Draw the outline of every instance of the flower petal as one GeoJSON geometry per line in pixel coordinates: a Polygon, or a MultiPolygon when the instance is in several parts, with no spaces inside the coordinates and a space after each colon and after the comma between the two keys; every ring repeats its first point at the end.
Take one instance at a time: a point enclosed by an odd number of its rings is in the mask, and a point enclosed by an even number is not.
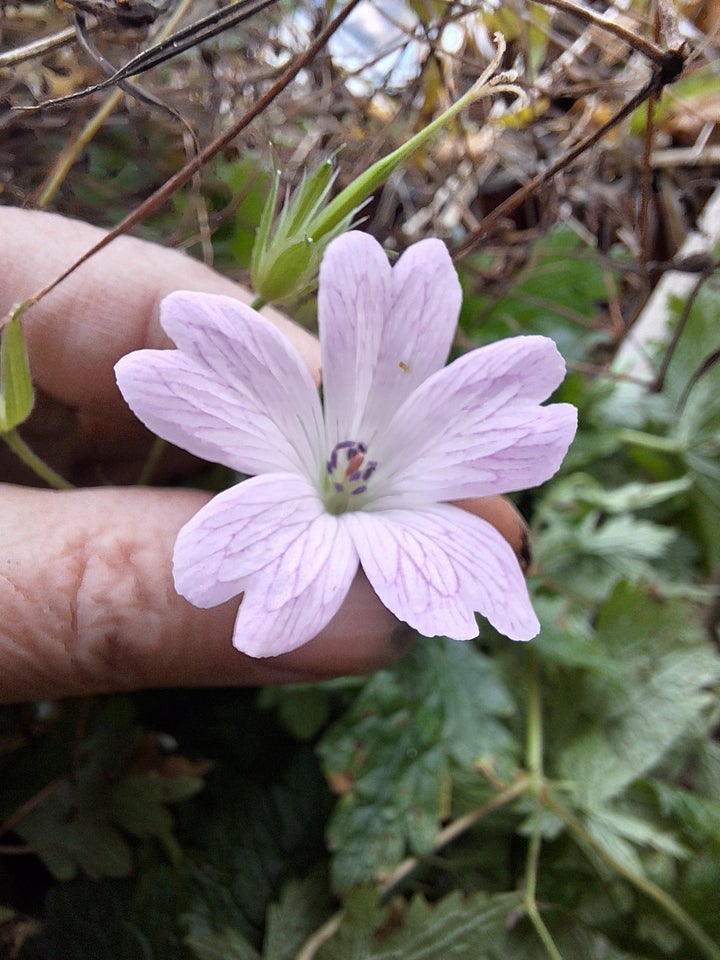
{"type": "Polygon", "coordinates": [[[225,464],[244,473],[293,470],[316,476],[324,452],[321,409],[316,390],[306,366],[286,338],[271,323],[242,303],[223,296],[181,292],[169,295],[161,305],[161,324],[180,349],[173,351],[140,350],[123,357],[115,367],[119,387],[132,410],[153,432],[201,457],[225,464]]]}
{"type": "Polygon", "coordinates": [[[424,240],[410,247],[391,270],[381,246],[365,233],[351,232],[332,242],[327,250],[321,267],[318,308],[323,361],[324,401],[331,445],[339,440],[356,439],[371,443],[377,427],[386,424],[388,411],[396,409],[417,386],[445,363],[455,331],[461,300],[460,284],[445,245],[438,240],[424,240]]]}
{"type": "Polygon", "coordinates": [[[182,528],[177,538],[174,555],[174,577],[177,591],[197,607],[212,607],[244,592],[236,621],[233,642],[238,649],[253,656],[273,656],[298,647],[314,637],[330,621],[343,602],[358,567],[358,556],[347,532],[339,525],[337,518],[327,514],[314,489],[301,477],[285,474],[268,474],[245,481],[219,494],[182,528]]]}
{"type": "Polygon", "coordinates": [[[476,637],[479,632],[473,611],[479,611],[499,631],[514,640],[527,640],[539,633],[539,625],[531,605],[525,581],[514,553],[502,536],[486,521],[451,505],[435,503],[421,512],[397,509],[374,513],[349,513],[340,518],[348,529],[358,551],[363,571],[384,605],[399,618],[427,636],[444,635],[460,640],[476,637]]]}
{"type": "Polygon", "coordinates": [[[390,500],[376,499],[375,509],[404,496],[420,502],[505,493],[539,485],[556,472],[576,432],[577,412],[571,404],[538,405],[560,384],[566,368],[554,342],[542,336],[515,337],[472,351],[426,380],[399,410],[372,453],[379,465],[373,484],[378,498],[391,492],[390,500]]]}

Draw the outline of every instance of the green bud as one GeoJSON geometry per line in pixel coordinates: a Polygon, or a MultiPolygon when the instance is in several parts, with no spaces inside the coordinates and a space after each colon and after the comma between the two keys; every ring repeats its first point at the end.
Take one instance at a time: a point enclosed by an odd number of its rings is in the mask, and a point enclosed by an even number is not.
{"type": "Polygon", "coordinates": [[[0,334],[0,433],[4,434],[13,430],[27,419],[32,409],[34,401],[34,393],[20,319],[21,308],[17,308],[13,313],[0,334]]]}
{"type": "Polygon", "coordinates": [[[331,239],[348,229],[356,211],[352,209],[329,231],[320,239],[314,235],[313,224],[325,205],[336,176],[333,163],[330,159],[320,164],[311,174],[305,177],[292,196],[286,198],[280,211],[273,221],[277,202],[280,174],[276,172],[261,218],[251,256],[251,284],[262,301],[276,303],[295,299],[312,288],[316,280],[323,251],[331,239]]]}
{"type": "Polygon", "coordinates": [[[279,214],[273,223],[279,183],[279,171],[275,176],[261,219],[251,257],[251,282],[260,302],[279,302],[294,299],[311,289],[315,285],[323,253],[330,241],[350,228],[358,212],[376,189],[384,184],[392,173],[413,153],[471,102],[501,92],[510,92],[526,100],[522,90],[514,84],[514,72],[496,74],[505,49],[504,38],[496,33],[497,52],[493,60],[471,88],[445,111],[398,148],[372,165],[328,203],[328,198],[336,176],[331,159],[326,161],[304,179],[291,198],[286,199],[279,214]]]}

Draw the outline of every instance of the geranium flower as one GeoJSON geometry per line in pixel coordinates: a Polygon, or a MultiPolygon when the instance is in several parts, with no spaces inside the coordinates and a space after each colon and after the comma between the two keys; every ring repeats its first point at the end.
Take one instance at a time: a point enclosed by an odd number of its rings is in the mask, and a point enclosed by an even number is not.
{"type": "Polygon", "coordinates": [[[119,386],[130,407],[152,431],[194,454],[252,476],[217,495],[181,529],[173,552],[176,590],[197,607],[212,607],[242,594],[233,637],[236,648],[255,656],[277,655],[306,643],[332,619],[345,597],[360,565],[384,606],[421,633],[467,640],[479,634],[475,612],[483,614],[497,630],[515,640],[530,640],[539,630],[521,569],[511,547],[490,524],[447,501],[515,491],[542,483],[556,471],[575,433],[576,411],[568,404],[540,405],[563,379],[565,366],[552,340],[538,336],[515,337],[473,350],[443,368],[454,335],[461,299],[460,285],[445,246],[438,240],[424,240],[407,249],[392,269],[380,245],[366,234],[351,232],[330,243],[320,269],[318,313],[323,385],[323,403],[304,362],[284,336],[256,311],[230,298],[190,292],[173,293],[161,303],[161,322],[177,350],[140,350],[121,359],[116,367],[119,386]]]}

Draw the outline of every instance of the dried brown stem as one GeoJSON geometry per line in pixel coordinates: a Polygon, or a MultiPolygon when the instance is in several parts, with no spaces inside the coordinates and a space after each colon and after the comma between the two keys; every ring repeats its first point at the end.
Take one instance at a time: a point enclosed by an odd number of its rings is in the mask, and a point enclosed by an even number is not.
{"type": "Polygon", "coordinates": [[[650,96],[664,85],[663,75],[657,71],[640,91],[627,101],[614,116],[593,133],[581,141],[544,172],[537,175],[496,207],[481,221],[477,229],[466,238],[455,250],[453,259],[459,259],[471,252],[490,232],[499,220],[513,212],[524,202],[536,193],[539,189],[601,139],[613,128],[628,116],[650,96]]]}
{"type": "Polygon", "coordinates": [[[292,60],[272,86],[258,99],[248,111],[225,132],[215,139],[168,180],[97,243],[74,262],[52,282],[31,296],[23,305],[26,309],[39,301],[94,255],[157,209],[200,170],[274,101],[295,78],[299,72],[313,60],[331,37],[360,2],[360,0],[349,0],[345,7],[319,34],[307,49],[292,60]]]}

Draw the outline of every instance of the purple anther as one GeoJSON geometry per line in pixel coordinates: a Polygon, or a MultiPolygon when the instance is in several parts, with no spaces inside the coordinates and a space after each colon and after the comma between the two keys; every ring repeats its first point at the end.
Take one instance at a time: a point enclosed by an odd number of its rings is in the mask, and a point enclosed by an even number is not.
{"type": "Polygon", "coordinates": [[[362,480],[367,481],[372,475],[377,467],[377,461],[369,461],[366,468],[362,474],[362,480]]]}
{"type": "Polygon", "coordinates": [[[337,465],[337,451],[334,449],[331,454],[331,456],[326,465],[327,471],[330,474],[334,473],[336,469],[337,465]]]}
{"type": "Polygon", "coordinates": [[[354,495],[360,494],[365,492],[367,488],[365,485],[358,487],[351,491],[351,494],[354,495]]]}
{"type": "Polygon", "coordinates": [[[352,445],[347,451],[347,458],[349,462],[357,455],[359,451],[355,445],[352,445]]]}
{"type": "Polygon", "coordinates": [[[355,447],[355,441],[346,441],[338,442],[333,449],[333,452],[343,449],[347,449],[349,447],[355,447]]]}
{"type": "Polygon", "coordinates": [[[351,473],[347,479],[351,482],[357,482],[361,477],[362,471],[357,470],[351,473]]]}
{"type": "Polygon", "coordinates": [[[344,492],[344,486],[342,483],[336,482],[335,481],[334,485],[336,492],[340,493],[344,492]]]}

